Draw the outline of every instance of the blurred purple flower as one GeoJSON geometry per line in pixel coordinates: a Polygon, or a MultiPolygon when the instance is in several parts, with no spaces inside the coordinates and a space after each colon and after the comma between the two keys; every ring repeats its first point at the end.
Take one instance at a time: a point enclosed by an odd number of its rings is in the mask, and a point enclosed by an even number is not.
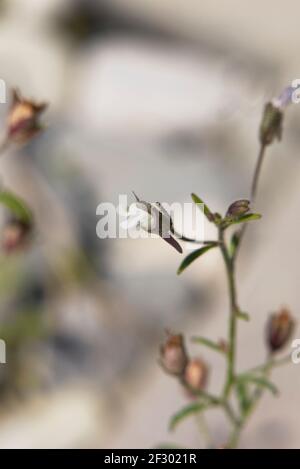
{"type": "Polygon", "coordinates": [[[286,87],[278,97],[273,99],[272,104],[276,107],[282,110],[288,106],[288,105],[293,103],[293,102],[297,103],[297,93],[300,89],[300,85],[297,80],[293,86],[290,86],[286,87]]]}

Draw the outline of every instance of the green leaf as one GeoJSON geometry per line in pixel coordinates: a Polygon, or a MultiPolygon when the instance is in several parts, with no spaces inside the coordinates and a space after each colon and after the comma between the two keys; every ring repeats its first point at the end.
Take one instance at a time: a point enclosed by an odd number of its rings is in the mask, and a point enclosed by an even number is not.
{"type": "Polygon", "coordinates": [[[243,375],[239,378],[243,381],[249,382],[257,385],[260,387],[268,389],[273,395],[277,395],[279,392],[276,386],[266,378],[263,377],[259,377],[251,375],[243,375]]]}
{"type": "Polygon", "coordinates": [[[194,251],[187,256],[183,261],[179,267],[177,271],[178,276],[179,275],[193,262],[199,257],[201,256],[211,249],[217,246],[217,243],[212,243],[212,244],[205,246],[194,251]]]}
{"type": "Polygon", "coordinates": [[[225,353],[221,346],[217,343],[212,341],[212,340],[202,337],[193,337],[192,340],[195,343],[201,344],[206,346],[218,352],[223,354],[225,353]]]}
{"type": "Polygon", "coordinates": [[[232,235],[229,246],[229,254],[231,258],[234,257],[236,251],[239,245],[240,239],[240,233],[241,232],[237,231],[232,235]]]}
{"type": "Polygon", "coordinates": [[[251,378],[251,382],[256,384],[261,387],[268,389],[273,395],[278,395],[279,393],[278,389],[277,388],[272,382],[265,378],[256,377],[252,379],[251,378]]]}
{"type": "Polygon", "coordinates": [[[15,217],[19,220],[25,223],[32,223],[32,214],[30,210],[22,199],[12,193],[8,191],[0,191],[0,204],[3,204],[6,208],[10,210],[15,217]]]}
{"type": "Polygon", "coordinates": [[[196,194],[192,193],[191,195],[192,199],[197,206],[202,206],[198,208],[202,208],[203,205],[204,214],[206,217],[210,222],[214,221],[214,216],[208,207],[196,194]]]}
{"type": "Polygon", "coordinates": [[[249,408],[250,404],[251,406],[251,401],[249,395],[248,388],[246,382],[242,381],[238,381],[235,388],[236,393],[239,404],[240,409],[243,415],[244,414],[245,414],[249,408]]]}
{"type": "Polygon", "coordinates": [[[259,214],[255,214],[249,213],[251,214],[246,214],[241,216],[237,218],[225,218],[225,222],[227,227],[236,224],[245,223],[247,222],[256,220],[261,219],[262,216],[259,214]]]}
{"type": "Polygon", "coordinates": [[[169,427],[169,428],[172,432],[180,422],[186,418],[190,416],[198,413],[203,411],[204,410],[208,407],[207,403],[201,403],[197,402],[199,403],[193,403],[188,405],[181,409],[181,410],[171,417],[169,427]]]}

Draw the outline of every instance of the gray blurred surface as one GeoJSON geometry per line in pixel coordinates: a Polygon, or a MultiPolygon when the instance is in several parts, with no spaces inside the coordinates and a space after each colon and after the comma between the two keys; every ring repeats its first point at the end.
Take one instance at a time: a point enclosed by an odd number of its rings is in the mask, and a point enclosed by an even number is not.
{"type": "MultiPolygon", "coordinates": [[[[200,444],[196,425],[192,420],[170,437],[167,431],[168,417],[186,401],[176,383],[162,373],[157,364],[158,347],[166,327],[193,335],[195,331],[212,338],[222,337],[226,328],[227,303],[224,273],[218,254],[213,252],[179,278],[175,274],[181,258],[160,240],[110,240],[103,243],[96,238],[96,206],[102,201],[117,202],[119,194],[129,194],[133,189],[148,201],[185,202],[193,190],[215,210],[224,211],[233,199],[246,197],[257,152],[257,129],[264,102],[297,77],[298,1],[243,3],[231,0],[225,2],[184,0],[86,2],[106,17],[101,30],[97,22],[94,34],[77,43],[56,30],[54,18],[76,10],[72,2],[13,0],[0,26],[0,76],[29,95],[50,101],[49,130],[29,148],[8,155],[0,161],[2,180],[29,202],[35,211],[40,234],[35,263],[30,259],[20,268],[38,278],[43,271],[48,289],[46,317],[55,330],[49,344],[42,348],[42,364],[37,365],[49,390],[35,393],[22,403],[7,408],[0,422],[0,447],[149,447],[172,439],[183,445],[196,447],[200,444]],[[65,260],[68,252],[81,248],[92,264],[93,280],[79,285],[65,284],[65,260]],[[80,422],[80,428],[74,429],[74,420],[80,422]],[[31,264],[40,266],[36,273],[31,264]]],[[[299,175],[299,109],[295,106],[289,110],[283,142],[270,150],[263,171],[257,209],[263,213],[262,222],[250,228],[240,257],[240,302],[252,316],[251,324],[241,324],[239,363],[241,368],[259,364],[264,360],[263,329],[268,313],[287,303],[297,317],[299,306],[298,283],[299,175]]],[[[276,371],[275,381],[283,392],[277,400],[267,395],[243,434],[242,447],[300,447],[297,412],[299,377],[297,365],[276,371]]],[[[219,414],[213,412],[209,422],[218,443],[223,444],[227,425],[219,414]]],[[[212,369],[210,385],[215,388],[222,384],[223,362],[208,354],[212,369]]],[[[206,227],[207,238],[215,236],[210,227],[206,227]]]]}

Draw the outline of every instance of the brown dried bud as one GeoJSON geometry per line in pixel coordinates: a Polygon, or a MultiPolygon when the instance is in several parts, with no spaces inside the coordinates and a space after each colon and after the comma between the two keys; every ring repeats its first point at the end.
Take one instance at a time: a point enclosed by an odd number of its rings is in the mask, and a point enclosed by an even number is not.
{"type": "Polygon", "coordinates": [[[231,204],[228,209],[227,212],[226,216],[235,217],[243,215],[249,211],[250,209],[250,202],[249,200],[241,199],[243,200],[238,200],[231,204]]]}
{"type": "Polygon", "coordinates": [[[184,378],[184,382],[191,390],[200,391],[205,387],[207,381],[208,369],[205,363],[201,359],[195,358],[189,361],[185,369],[184,378]]]}
{"type": "Polygon", "coordinates": [[[168,334],[168,337],[164,345],[161,346],[160,353],[160,357],[161,363],[163,367],[168,373],[179,376],[183,374],[188,360],[187,355],[185,349],[183,337],[182,335],[174,335],[168,334]]]}
{"type": "Polygon", "coordinates": [[[292,334],[295,324],[293,319],[289,311],[284,307],[279,313],[271,315],[268,321],[267,326],[267,343],[269,348],[271,352],[275,352],[281,349],[285,346],[292,334]]]}
{"type": "Polygon", "coordinates": [[[29,237],[31,230],[31,225],[22,221],[15,219],[13,219],[6,224],[3,231],[2,236],[2,247],[6,254],[9,254],[15,251],[26,247],[29,237]]]}
{"type": "Polygon", "coordinates": [[[7,119],[7,135],[8,141],[24,144],[41,131],[42,127],[39,121],[40,115],[47,107],[47,103],[40,103],[38,104],[32,101],[23,99],[16,90],[13,90],[12,102],[7,119]]]}
{"type": "Polygon", "coordinates": [[[270,102],[266,104],[262,120],[260,127],[260,141],[262,145],[268,145],[272,144],[275,138],[279,141],[281,140],[282,134],[283,113],[281,109],[270,102]]]}

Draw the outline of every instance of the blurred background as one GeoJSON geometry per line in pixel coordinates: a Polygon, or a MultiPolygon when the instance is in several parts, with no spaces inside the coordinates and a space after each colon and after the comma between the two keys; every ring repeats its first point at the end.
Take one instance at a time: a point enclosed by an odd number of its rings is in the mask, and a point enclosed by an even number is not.
{"type": "MultiPolygon", "coordinates": [[[[93,0],[1,0],[0,5],[0,76],[9,86],[18,87],[25,96],[50,103],[46,118],[48,129],[23,149],[7,152],[0,162],[1,183],[25,199],[36,216],[35,242],[22,253],[0,256],[0,337],[7,341],[7,365],[0,365],[0,448],[150,448],[168,442],[194,448],[204,446],[193,418],[180,426],[175,434],[168,434],[168,418],[187,401],[183,391],[158,367],[159,344],[163,341],[165,328],[185,333],[188,338],[196,333],[215,339],[225,337],[227,320],[226,280],[218,252],[212,251],[180,277],[175,274],[182,257],[161,240],[101,240],[96,237],[97,205],[102,202],[118,203],[119,194],[129,194],[134,189],[144,200],[187,203],[193,190],[216,211],[223,212],[234,199],[249,197],[249,187],[258,149],[257,135],[263,104],[299,76],[298,52],[300,3],[295,0],[241,2],[237,0],[93,0]]],[[[300,109],[293,105],[286,116],[283,142],[267,152],[256,209],[263,214],[263,220],[249,228],[239,261],[240,304],[253,318],[240,326],[238,366],[242,369],[265,361],[264,326],[269,313],[287,304],[297,318],[300,304],[299,289],[300,109]]],[[[282,391],[279,399],[266,395],[242,436],[241,447],[295,448],[300,446],[299,407],[300,367],[291,365],[275,371],[274,380],[282,391]]],[[[220,389],[225,373],[223,359],[197,346],[189,346],[190,354],[203,357],[211,366],[209,388],[220,389]]],[[[228,429],[222,415],[213,411],[208,420],[217,445],[223,444],[228,429]]],[[[3,124],[7,107],[1,104],[0,112],[3,124]]],[[[207,239],[216,235],[207,225],[207,239]]]]}

